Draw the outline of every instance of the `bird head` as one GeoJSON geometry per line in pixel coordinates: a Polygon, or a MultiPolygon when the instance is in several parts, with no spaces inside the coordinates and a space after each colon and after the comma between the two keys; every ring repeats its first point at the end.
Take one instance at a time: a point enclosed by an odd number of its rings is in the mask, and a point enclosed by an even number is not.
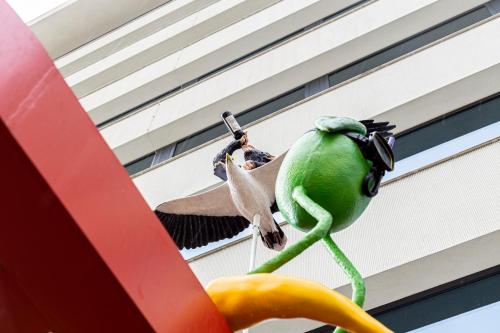
{"type": "Polygon", "coordinates": [[[238,166],[235,165],[230,154],[227,153],[226,156],[226,171],[228,178],[229,179],[234,178],[235,174],[239,173],[240,170],[238,166]]]}

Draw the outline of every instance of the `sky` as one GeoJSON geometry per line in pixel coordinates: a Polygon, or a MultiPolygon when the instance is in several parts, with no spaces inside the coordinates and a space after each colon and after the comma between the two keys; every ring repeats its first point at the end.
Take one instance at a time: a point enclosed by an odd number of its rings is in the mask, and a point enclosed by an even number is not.
{"type": "Polygon", "coordinates": [[[66,2],[69,0],[6,0],[9,5],[14,9],[24,22],[29,22],[38,17],[44,14],[66,2]]]}

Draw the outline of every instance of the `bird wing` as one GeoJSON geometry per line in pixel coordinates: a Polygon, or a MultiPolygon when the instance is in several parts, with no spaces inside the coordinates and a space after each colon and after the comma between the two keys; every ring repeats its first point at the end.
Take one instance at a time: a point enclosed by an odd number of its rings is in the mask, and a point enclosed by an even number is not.
{"type": "Polygon", "coordinates": [[[392,125],[388,122],[374,122],[374,120],[370,119],[368,120],[361,120],[360,122],[366,127],[367,131],[367,136],[371,133],[376,131],[380,134],[387,140],[387,138],[394,135],[394,134],[390,131],[396,127],[396,125],[392,125]]]}
{"type": "Polygon", "coordinates": [[[213,216],[191,215],[181,215],[165,213],[155,210],[157,216],[180,250],[184,248],[191,249],[207,245],[209,243],[233,237],[238,234],[249,226],[250,222],[241,216],[213,216]]]}
{"type": "Polygon", "coordinates": [[[271,161],[255,169],[249,171],[250,175],[255,179],[263,186],[264,190],[273,203],[275,199],[275,186],[277,175],[286,154],[286,152],[276,157],[271,161]]]}
{"type": "Polygon", "coordinates": [[[156,207],[156,210],[165,213],[184,215],[222,216],[236,216],[241,215],[233,203],[228,185],[225,183],[215,188],[198,194],[197,194],[165,202],[156,207]]]}
{"type": "Polygon", "coordinates": [[[187,248],[188,249],[200,247],[209,243],[232,237],[239,233],[249,226],[249,221],[242,217],[234,205],[229,190],[227,182],[214,189],[195,195],[166,202],[161,204],[156,208],[155,213],[176,244],[179,249],[187,248]]]}

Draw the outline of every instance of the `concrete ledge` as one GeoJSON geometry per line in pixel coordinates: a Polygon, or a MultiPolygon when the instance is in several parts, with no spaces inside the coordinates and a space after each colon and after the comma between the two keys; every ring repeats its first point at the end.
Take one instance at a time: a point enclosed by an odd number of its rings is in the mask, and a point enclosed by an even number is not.
{"type": "Polygon", "coordinates": [[[109,0],[105,1],[95,0],[77,0],[68,2],[48,13],[30,22],[30,27],[53,59],[55,59],[108,32],[149,11],[171,0],[151,0],[143,3],[139,6],[136,0],[109,0]],[[120,10],[115,10],[118,6],[120,10]]]}
{"type": "MultiPolygon", "coordinates": [[[[433,12],[433,18],[438,22],[442,21],[439,10],[433,6],[426,6],[420,9],[410,8],[414,2],[397,2],[403,8],[390,12],[394,0],[377,1],[338,20],[321,27],[175,95],[160,103],[158,108],[147,108],[100,131],[123,163],[139,157],[132,155],[130,150],[140,136],[148,136],[152,146],[143,148],[143,154],[164,146],[219,121],[220,110],[230,109],[235,113],[244,110],[327,73],[356,59],[402,39],[402,35],[411,35],[422,29],[409,22],[424,22],[431,25],[429,15],[433,12]],[[370,20],[372,25],[382,25],[378,28],[359,26],[356,22],[370,20]],[[387,14],[395,17],[382,19],[377,14],[387,8],[387,14]],[[138,128],[137,123],[145,123],[145,127],[138,128]],[[339,34],[335,31],[351,32],[339,34]],[[401,12],[408,12],[403,18],[401,12]],[[331,59],[337,59],[333,66],[331,59]]],[[[406,103],[438,88],[443,87],[474,73],[470,71],[472,64],[479,71],[499,62],[496,54],[500,49],[491,41],[487,44],[481,40],[487,26],[494,30],[497,23],[491,22],[479,25],[465,33],[447,39],[411,56],[363,75],[359,79],[327,91],[331,97],[328,104],[323,96],[317,100],[323,108],[335,104],[339,110],[358,110],[360,117],[371,117],[406,103]],[[455,55],[457,43],[470,43],[475,48],[465,47],[471,51],[484,48],[486,52],[475,52],[473,60],[463,52],[455,55]],[[447,61],[437,64],[436,59],[445,59],[449,57],[457,60],[452,63],[447,61]],[[417,72],[412,69],[416,66],[422,69],[417,72]],[[427,85],[429,81],[434,83],[434,88],[427,85]],[[360,95],[365,96],[363,100],[358,99],[360,95]]],[[[433,5],[443,7],[443,15],[451,15],[442,0],[432,1],[433,5]]],[[[354,111],[342,111],[346,114],[354,111]]]]}
{"type": "MultiPolygon", "coordinates": [[[[125,63],[108,68],[103,67],[104,73],[89,67],[87,74],[82,72],[85,80],[81,84],[101,85],[106,76],[117,75],[107,71],[122,71],[130,68],[138,70],[129,75],[113,82],[79,100],[97,124],[162,94],[181,84],[201,76],[288,34],[310,24],[355,2],[355,0],[343,0],[334,2],[327,0],[285,0],[251,15],[247,12],[248,17],[210,35],[203,30],[203,39],[184,48],[178,47],[174,53],[168,54],[172,47],[169,43],[187,38],[183,33],[167,37],[150,36],[157,40],[158,46],[151,46],[152,42],[146,39],[140,42],[153,50],[162,51],[167,56],[151,64],[148,54],[138,54],[134,56],[135,52],[123,52],[115,56],[125,63]]],[[[243,7],[253,7],[262,8],[265,3],[269,4],[275,1],[264,0],[253,2],[245,2],[233,10],[243,7]]],[[[226,10],[218,16],[232,18],[231,10],[226,10]]],[[[95,66],[107,63],[113,63],[113,57],[104,59],[95,66]]],[[[69,84],[80,84],[73,80],[82,73],[76,73],[69,84]]],[[[224,21],[220,17],[215,22],[224,21]]]]}
{"type": "MultiPolygon", "coordinates": [[[[500,264],[500,251],[497,250],[500,243],[500,231],[496,231],[411,262],[365,278],[366,287],[368,292],[365,309],[369,310],[401,299],[481,271],[500,264]]],[[[295,319],[291,321],[272,320],[250,329],[251,333],[281,332],[300,333],[320,327],[325,324],[304,319],[295,319]]],[[[351,293],[351,285],[346,285],[335,289],[349,297],[351,293]]]]}
{"type": "MultiPolygon", "coordinates": [[[[177,22],[149,35],[122,49],[114,52],[108,56],[104,57],[66,78],[67,82],[78,97],[87,95],[144,67],[171,54],[177,60],[180,55],[173,52],[177,51],[183,53],[186,47],[195,42],[260,10],[274,3],[279,0],[258,0],[254,1],[234,0],[223,0],[202,9],[195,14],[177,22]]],[[[165,87],[166,91],[171,88],[165,87]]]]}
{"type": "MultiPolygon", "coordinates": [[[[497,265],[500,261],[498,246],[500,242],[500,208],[497,197],[500,190],[500,175],[498,171],[500,141],[494,141],[407,176],[386,184],[357,222],[350,227],[332,236],[366,279],[367,289],[366,309],[374,308],[497,265]]],[[[301,277],[319,282],[331,288],[335,288],[349,296],[350,290],[346,276],[332,259],[330,254],[322,244],[316,244],[302,254],[299,260],[291,261],[279,269],[276,273],[301,277]]],[[[216,277],[245,274],[251,241],[246,240],[190,262],[190,267],[204,285],[216,277]]],[[[297,322],[281,321],[271,321],[255,328],[254,332],[278,331],[283,332],[303,332],[305,327],[303,322],[295,329],[297,322]]],[[[291,243],[298,241],[304,234],[285,224],[282,228],[291,243]]],[[[256,262],[262,263],[276,253],[259,245],[256,262]]],[[[321,325],[310,321],[310,329],[321,325]]]]}

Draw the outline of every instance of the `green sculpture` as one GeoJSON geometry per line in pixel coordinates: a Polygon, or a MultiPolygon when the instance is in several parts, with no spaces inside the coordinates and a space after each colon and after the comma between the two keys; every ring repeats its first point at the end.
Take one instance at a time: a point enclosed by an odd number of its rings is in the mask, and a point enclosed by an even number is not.
{"type": "MultiPolygon", "coordinates": [[[[370,120],[361,122],[348,118],[334,117],[321,117],[315,123],[316,129],[305,134],[291,147],[284,159],[276,180],[276,200],[281,213],[292,226],[306,233],[300,241],[287,247],[279,254],[250,273],[266,273],[274,271],[301,253],[316,242],[322,240],[331,252],[335,260],[341,267],[352,282],[353,294],[352,299],[355,304],[363,306],[365,295],[364,281],[358,271],[331,238],[330,233],[336,232],[349,226],[362,214],[373,196],[377,194],[381,179],[387,170],[392,170],[394,162],[391,146],[395,140],[388,131],[394,127],[384,123],[374,123],[370,120]]],[[[335,332],[346,332],[338,327],[335,332]]]]}

